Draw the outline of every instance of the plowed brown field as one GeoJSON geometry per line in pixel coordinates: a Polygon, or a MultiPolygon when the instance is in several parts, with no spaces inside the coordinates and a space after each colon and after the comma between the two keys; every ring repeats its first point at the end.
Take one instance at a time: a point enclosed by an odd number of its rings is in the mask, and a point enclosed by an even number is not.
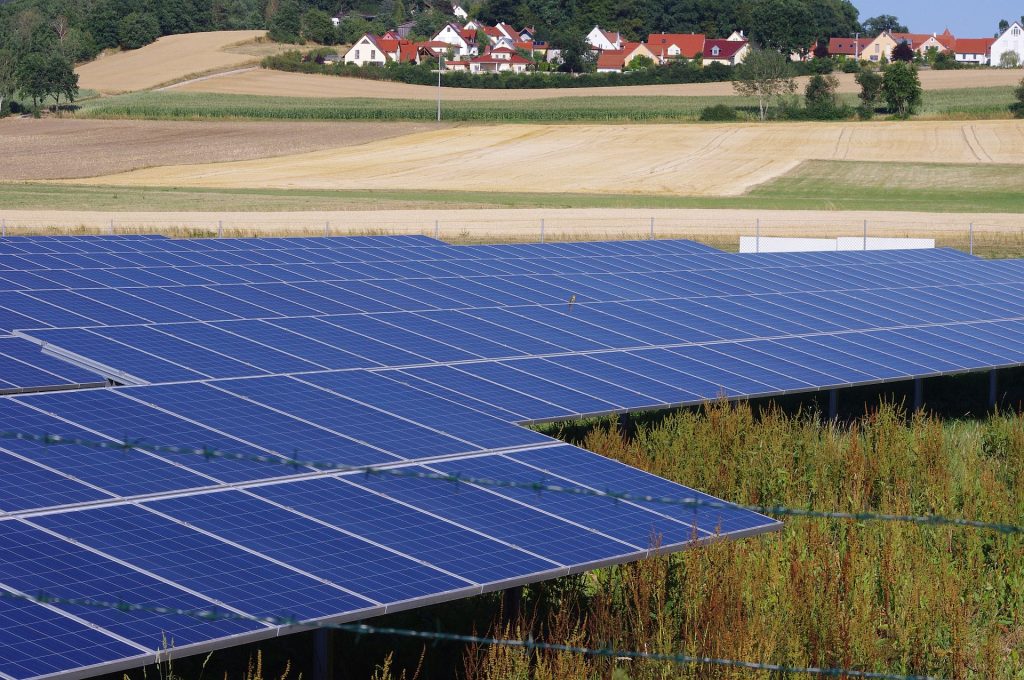
{"type": "Polygon", "coordinates": [[[351,147],[266,159],[153,168],[91,179],[92,184],[159,187],[286,188],[350,190],[381,189],[549,192],[725,196],[742,194],[751,187],[783,174],[809,159],[924,163],[931,162],[1024,164],[1024,121],[980,121],[971,123],[934,121],[930,122],[819,123],[700,125],[549,126],[539,125],[472,126],[422,132],[351,147]]]}

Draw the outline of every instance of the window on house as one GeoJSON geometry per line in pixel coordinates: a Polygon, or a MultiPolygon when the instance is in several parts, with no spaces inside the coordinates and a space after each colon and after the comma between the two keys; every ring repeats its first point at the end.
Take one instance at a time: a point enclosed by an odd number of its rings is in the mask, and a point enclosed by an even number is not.
{"type": "Polygon", "coordinates": [[[1021,29],[1017,27],[1014,27],[1011,32],[1012,35],[1016,37],[1021,35],[1021,29]]]}
{"type": "Polygon", "coordinates": [[[716,46],[712,48],[712,55],[717,57],[720,53],[720,47],[716,46]]]}
{"type": "Polygon", "coordinates": [[[376,52],[375,50],[371,50],[370,60],[375,60],[376,58],[376,52]]]}

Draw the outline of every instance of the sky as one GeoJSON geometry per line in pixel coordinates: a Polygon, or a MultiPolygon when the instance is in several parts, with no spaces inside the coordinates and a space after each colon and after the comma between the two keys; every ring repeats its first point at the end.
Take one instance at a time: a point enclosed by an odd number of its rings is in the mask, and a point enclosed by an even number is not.
{"type": "Polygon", "coordinates": [[[959,0],[853,0],[853,4],[859,9],[861,21],[882,14],[895,14],[911,31],[923,33],[941,32],[947,27],[956,35],[962,37],[985,37],[993,35],[998,29],[998,21],[1004,18],[1010,21],[1019,20],[1024,11],[1024,3],[1020,0],[976,0],[970,3],[959,0]]]}

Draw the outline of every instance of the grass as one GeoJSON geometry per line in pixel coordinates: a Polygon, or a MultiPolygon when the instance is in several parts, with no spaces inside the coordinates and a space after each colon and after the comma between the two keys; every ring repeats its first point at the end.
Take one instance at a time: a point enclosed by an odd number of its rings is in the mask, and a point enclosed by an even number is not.
{"type": "MultiPolygon", "coordinates": [[[[269,120],[386,120],[427,121],[436,119],[436,103],[429,100],[395,100],[350,98],[332,99],[173,92],[134,93],[85,101],[77,114],[83,117],[182,120],[238,119],[269,120]]],[[[544,122],[661,122],[696,121],[703,107],[723,104],[740,108],[750,117],[756,108],[755,100],[736,96],[696,97],[575,97],[504,102],[448,101],[443,103],[443,117],[448,121],[508,123],[544,122]]],[[[1011,87],[926,91],[921,116],[927,118],[1008,118],[1013,96],[1011,87]]],[[[853,106],[857,101],[855,95],[844,95],[843,99],[853,106]]]]}
{"type": "Polygon", "coordinates": [[[639,195],[392,190],[354,191],[287,189],[229,189],[118,187],[39,183],[0,183],[0,209],[52,209],[56,206],[68,206],[80,210],[111,211],[234,211],[251,212],[340,210],[491,208],[721,208],[835,210],[877,210],[881,206],[894,211],[1009,213],[1024,212],[1024,194],[1019,188],[1020,165],[914,164],[832,161],[807,161],[789,173],[752,189],[746,195],[734,197],[649,196],[639,195]]]}

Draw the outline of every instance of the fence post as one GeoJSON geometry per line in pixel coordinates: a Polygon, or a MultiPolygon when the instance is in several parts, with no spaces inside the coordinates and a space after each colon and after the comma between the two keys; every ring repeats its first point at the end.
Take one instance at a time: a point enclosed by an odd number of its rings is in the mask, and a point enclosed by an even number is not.
{"type": "Polygon", "coordinates": [[[435,220],[434,237],[434,238],[439,240],[439,220],[435,220]]]}
{"type": "Polygon", "coordinates": [[[113,236],[115,228],[114,223],[114,219],[112,218],[110,219],[109,230],[109,234],[113,236]]]}
{"type": "Polygon", "coordinates": [[[650,229],[649,236],[650,240],[654,240],[655,217],[651,217],[650,220],[650,229]]]}
{"type": "Polygon", "coordinates": [[[969,251],[972,256],[974,252],[974,226],[972,221],[969,227],[969,251]]]}
{"type": "Polygon", "coordinates": [[[218,220],[218,227],[217,238],[222,238],[223,228],[223,224],[222,220],[218,220]]]}
{"type": "Polygon", "coordinates": [[[0,218],[0,237],[5,238],[6,236],[6,225],[5,218],[0,218]]]}
{"type": "Polygon", "coordinates": [[[545,242],[545,221],[542,217],[540,227],[540,242],[543,243],[545,242]]]}
{"type": "Polygon", "coordinates": [[[863,250],[867,252],[868,224],[868,220],[865,219],[863,223],[863,250]]]}
{"type": "Polygon", "coordinates": [[[329,237],[330,233],[330,222],[329,220],[325,221],[324,235],[325,237],[329,237]]]}
{"type": "Polygon", "coordinates": [[[760,253],[760,218],[756,218],[755,235],[755,253],[760,253]]]}

